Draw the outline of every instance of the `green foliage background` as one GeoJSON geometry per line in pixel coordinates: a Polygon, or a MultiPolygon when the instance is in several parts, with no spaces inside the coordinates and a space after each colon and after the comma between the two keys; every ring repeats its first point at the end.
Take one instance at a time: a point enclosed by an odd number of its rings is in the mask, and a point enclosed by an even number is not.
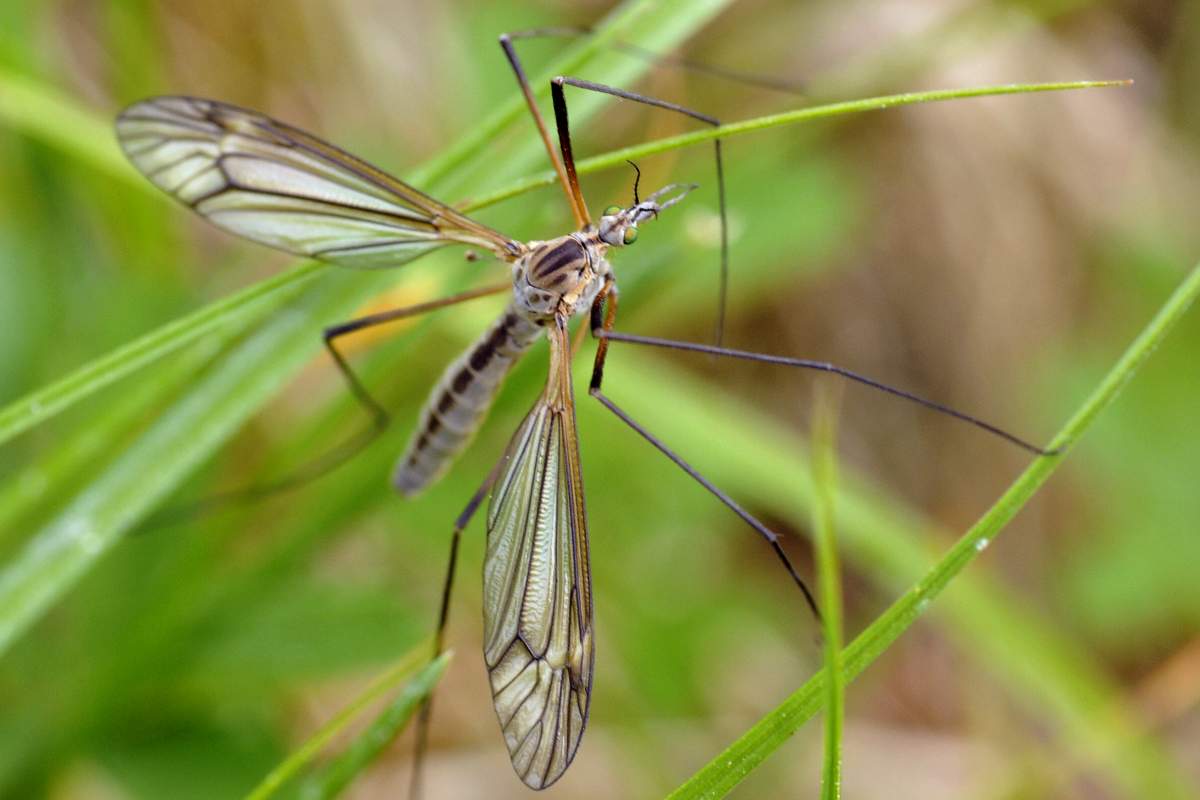
{"type": "MultiPolygon", "coordinates": [[[[445,252],[384,276],[319,271],[222,322],[211,336],[139,370],[0,446],[0,584],[35,544],[80,543],[75,560],[53,557],[33,586],[68,590],[7,637],[0,670],[0,792],[2,797],[239,797],[388,665],[425,640],[433,619],[451,522],[503,447],[545,377],[541,348],[514,375],[480,438],[448,479],[414,503],[393,496],[385,477],[436,374],[496,313],[485,302],[361,340],[353,355],[397,416],[386,439],[335,475],[283,497],[166,529],[142,524],[153,511],[281,473],[358,429],[363,421],[319,350],[319,329],[362,310],[423,300],[502,269],[445,252]]],[[[1197,148],[1197,13],[1189,4],[997,3],[917,8],[754,2],[657,3],[620,35],[665,53],[679,40],[687,58],[804,84],[802,97],[644,65],[609,49],[582,56],[580,76],[616,82],[736,120],[815,103],[905,90],[1009,82],[1133,77],[1132,89],[959,101],[752,134],[726,144],[734,272],[728,343],[741,348],[825,358],[954,405],[1041,441],[1074,410],[1196,260],[1197,148]]],[[[156,92],[193,93],[263,109],[339,143],[449,200],[485,195],[545,166],[494,39],[499,32],[545,24],[591,24],[610,11],[606,3],[302,3],[7,2],[0,11],[0,399],[2,406],[167,323],[290,268],[288,259],[207,228],[116,161],[108,122],[125,103],[156,92]],[[452,144],[505,109],[513,121],[459,150],[452,144]]],[[[1200,320],[1184,320],[1012,527],[922,620],[847,690],[844,776],[846,797],[1186,797],[1198,784],[1200,674],[1196,390],[1200,320]]],[[[600,641],[592,722],[578,760],[550,796],[656,796],[671,790],[819,668],[814,626],[772,555],[747,528],[586,398],[580,406],[600,641]]],[[[841,399],[838,519],[848,640],[918,578],[1026,465],[1026,456],[1000,441],[872,392],[848,387],[841,399]]],[[[815,377],[615,346],[607,379],[608,393],[787,537],[789,550],[811,576],[806,448],[815,377]]],[[[622,329],[704,341],[714,320],[716,260],[711,150],[702,146],[641,161],[645,185],[697,180],[703,188],[614,258],[622,288],[622,329]]],[[[427,785],[432,796],[528,796],[508,768],[479,663],[481,522],[467,534],[449,637],[457,654],[441,681],[427,785]]],[[[573,97],[587,155],[691,129],[671,117],[573,97]]],[[[816,795],[821,768],[819,726],[810,726],[740,785],[737,796],[816,795]]],[[[477,214],[520,239],[557,235],[570,221],[560,195],[548,188],[477,214]]],[[[405,786],[408,740],[402,740],[351,787],[353,797],[395,796],[405,786]]],[[[629,172],[616,169],[584,179],[593,209],[628,199],[629,172]]],[[[524,48],[534,74],[575,44],[549,41],[524,48]]]]}

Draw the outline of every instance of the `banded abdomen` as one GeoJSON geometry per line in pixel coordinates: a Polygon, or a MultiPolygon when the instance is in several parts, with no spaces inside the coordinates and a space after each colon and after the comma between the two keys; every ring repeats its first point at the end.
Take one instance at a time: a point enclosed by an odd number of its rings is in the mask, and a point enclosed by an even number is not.
{"type": "Polygon", "coordinates": [[[393,485],[405,496],[415,495],[440,477],[473,437],[488,411],[502,382],[519,357],[536,341],[542,329],[510,305],[494,324],[461,356],[446,369],[426,402],[417,427],[393,474],[393,485]]]}

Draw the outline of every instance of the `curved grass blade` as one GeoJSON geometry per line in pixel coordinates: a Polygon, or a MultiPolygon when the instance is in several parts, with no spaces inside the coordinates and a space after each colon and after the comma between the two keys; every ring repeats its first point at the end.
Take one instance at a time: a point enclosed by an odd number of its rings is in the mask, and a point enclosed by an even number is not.
{"type": "Polygon", "coordinates": [[[349,289],[341,279],[342,289],[326,284],[311,288],[297,305],[273,317],[219,364],[196,381],[194,387],[58,512],[0,571],[0,653],[123,534],[147,514],[274,393],[288,376],[310,359],[320,342],[313,334],[323,320],[345,316],[380,287],[369,282],[355,281],[349,289]]]}
{"type": "MultiPolygon", "coordinates": [[[[577,173],[583,175],[624,166],[627,162],[698,144],[779,127],[845,115],[927,103],[995,96],[1131,86],[1132,80],[1085,81],[997,85],[903,93],[819,105],[745,120],[660,139],[612,151],[575,162],[577,173]]],[[[555,172],[547,171],[514,183],[511,187],[477,198],[467,206],[468,210],[489,206],[538,188],[552,185],[556,179],[555,172]]]]}
{"type": "MultiPolygon", "coordinates": [[[[881,654],[919,617],[931,601],[986,547],[1056,469],[1063,456],[1039,458],[1032,463],[974,526],[914,585],[845,649],[843,675],[847,682],[854,679],[881,654]]],[[[825,676],[819,673],[671,794],[671,798],[714,798],[724,796],[822,708],[825,697],[825,676]]],[[[1051,442],[1051,447],[1069,448],[1089,428],[1097,416],[1108,406],[1200,294],[1200,265],[1195,267],[1051,442]]],[[[1190,789],[1169,774],[1143,776],[1157,783],[1153,791],[1128,786],[1133,796],[1190,797],[1190,789]]]]}
{"type": "Polygon", "coordinates": [[[268,314],[294,299],[306,285],[331,268],[327,265],[316,262],[306,262],[287,271],[257,283],[162,326],[90,362],[64,378],[35,391],[0,410],[0,444],[45,420],[129,374],[194,342],[210,337],[223,341],[230,341],[268,314]]]}
{"type": "Polygon", "coordinates": [[[307,782],[300,793],[300,798],[330,798],[338,796],[356,777],[364,771],[402,731],[421,704],[432,692],[452,656],[452,652],[444,652],[413,678],[393,701],[345,751],[319,775],[307,782]]]}
{"type": "MultiPolygon", "coordinates": [[[[96,391],[195,340],[222,331],[231,337],[247,330],[265,314],[294,298],[298,289],[326,270],[326,265],[308,262],[255,284],[163,326],[87,364],[60,380],[34,391],[0,409],[0,445],[96,391]],[[242,318],[243,308],[262,304],[242,318]]],[[[54,144],[85,163],[157,194],[156,189],[130,166],[117,147],[110,117],[84,108],[54,88],[0,71],[0,117],[17,130],[54,144]]],[[[621,6],[596,27],[596,33],[569,50],[567,55],[550,65],[537,82],[539,92],[546,91],[552,75],[586,69],[616,36],[649,48],[670,49],[701,27],[731,0],[705,0],[701,2],[635,0],[621,6]],[[626,30],[638,21],[653,23],[626,30]]],[[[472,153],[481,153],[503,128],[523,121],[524,101],[515,91],[504,107],[458,140],[453,146],[410,176],[410,183],[433,188],[472,153]]],[[[599,75],[609,82],[640,75],[648,66],[634,62],[623,62],[599,75]]],[[[597,103],[580,102],[572,112],[582,120],[595,111],[597,103]]],[[[525,149],[532,155],[541,151],[532,146],[525,149]]]]}
{"type": "Polygon", "coordinates": [[[381,720],[400,708],[406,711],[396,730],[403,726],[418,703],[432,692],[452,655],[448,651],[432,661],[428,660],[432,642],[423,642],[414,648],[392,667],[379,675],[357,696],[311,736],[276,767],[246,796],[246,800],[265,800],[272,797],[316,758],[323,749],[371,704],[403,682],[407,683],[390,707],[350,748],[361,747],[364,740],[376,741],[372,733],[381,720]]]}
{"type": "MultiPolygon", "coordinates": [[[[60,381],[33,392],[0,410],[0,439],[2,443],[144,365],[228,324],[230,330],[243,330],[257,318],[235,320],[240,313],[254,314],[243,307],[262,301],[261,314],[285,302],[295,285],[307,283],[327,267],[309,263],[268,279],[173,322],[86,365],[60,381]]],[[[711,140],[827,117],[914,104],[974,97],[1127,85],[1125,81],[1091,81],[1083,82],[995,86],[901,94],[833,104],[762,117],[659,140],[577,162],[577,170],[581,175],[625,165],[626,161],[711,140]]],[[[475,200],[463,208],[469,212],[554,183],[554,172],[547,172],[475,200]]]]}
{"type": "Polygon", "coordinates": [[[142,190],[152,189],[121,154],[112,132],[111,119],[84,107],[56,87],[0,69],[0,117],[11,127],[31,137],[45,141],[65,151],[81,161],[123,182],[142,190]]]}
{"type": "Polygon", "coordinates": [[[42,504],[49,503],[55,495],[62,496],[64,488],[83,478],[93,476],[97,465],[105,460],[114,442],[131,439],[144,423],[146,408],[167,404],[219,351],[219,342],[209,341],[181,350],[177,356],[161,365],[153,380],[137,381],[107,403],[99,403],[86,422],[60,439],[54,450],[23,470],[17,479],[0,485],[0,554],[19,541],[22,523],[42,504]]]}
{"type": "Polygon", "coordinates": [[[815,497],[813,508],[813,532],[818,573],[820,606],[822,610],[825,662],[823,673],[825,677],[825,733],[821,793],[822,800],[836,800],[840,797],[842,738],[844,715],[844,683],[842,679],[842,613],[840,569],[835,532],[835,502],[837,479],[835,405],[828,392],[819,392],[813,415],[813,482],[815,497]]]}

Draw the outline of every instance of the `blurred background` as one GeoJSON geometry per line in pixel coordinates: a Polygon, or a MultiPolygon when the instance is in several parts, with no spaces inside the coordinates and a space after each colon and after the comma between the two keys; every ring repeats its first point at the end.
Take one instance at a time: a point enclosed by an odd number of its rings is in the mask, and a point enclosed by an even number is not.
{"type": "MultiPolygon", "coordinates": [[[[1200,103],[1200,5],[1183,2],[802,2],[743,0],[654,9],[621,36],[661,52],[788,82],[797,92],[774,91],[601,51],[583,73],[734,120],[825,102],[901,91],[1011,82],[1135,78],[1132,88],[970,100],[850,116],[730,139],[725,147],[733,273],[726,340],[733,347],[826,359],[977,415],[1039,443],[1048,441],[1200,256],[1200,103]]],[[[0,447],[0,559],[11,567],[87,502],[109,503],[108,542],[0,659],[0,797],[202,798],[239,796],[432,629],[452,521],[499,454],[544,381],[544,345],[516,370],[475,444],[445,481],[412,503],[392,494],[386,477],[436,376],[500,308],[489,300],[355,339],[349,350],[397,420],[385,437],[343,469],[296,491],[173,526],[147,521],[155,511],[287,473],[365,424],[318,344],[320,328],[370,309],[416,302],[506,271],[444,251],[389,275],[322,274],[278,310],[157,361],[0,447]],[[153,436],[173,437],[170,463],[139,450],[153,436]],[[226,368],[257,353],[263,365],[222,385],[226,368]]],[[[288,268],[293,260],[210,228],[116,161],[108,125],[123,105],[154,93],[193,93],[256,108],[313,131],[452,202],[484,194],[546,167],[527,117],[518,117],[452,168],[420,171],[516,95],[495,36],[539,25],[593,25],[614,10],[612,2],[307,0],[284,4],[8,0],[0,8],[0,405],[9,403],[147,332],[288,268]]],[[[844,771],[847,798],[1102,798],[1192,796],[1200,784],[1200,456],[1197,405],[1200,316],[1190,315],[1036,497],[927,615],[849,688],[844,771]]],[[[736,518],[588,398],[580,397],[579,420],[591,532],[598,646],[591,723],[575,763],[547,797],[656,797],[670,791],[820,668],[813,624],[769,550],[736,518]]],[[[850,385],[840,394],[841,536],[849,637],[867,625],[997,498],[1030,458],[1001,440],[884,395],[850,385]]],[[[811,575],[806,437],[816,385],[831,379],[614,345],[606,391],[782,534],[803,575],[811,575]]],[[[703,187],[612,258],[623,288],[619,329],[705,342],[716,318],[717,222],[712,150],[707,145],[642,160],[642,188],[693,180],[703,187]]],[[[480,517],[466,533],[448,639],[457,654],[439,688],[426,783],[429,797],[529,797],[507,762],[481,666],[480,571],[485,535],[480,517]]],[[[693,123],[664,112],[571,96],[581,156],[693,129],[693,123]]],[[[820,779],[820,725],[814,721],[741,784],[736,797],[815,796],[820,779]]],[[[557,236],[571,225],[561,193],[549,187],[476,214],[520,240],[557,236]]],[[[348,790],[354,798],[402,797],[409,768],[410,732],[348,790]]],[[[631,170],[620,168],[583,179],[592,211],[630,199],[631,170]]],[[[533,75],[579,41],[544,40],[521,45],[533,75]]]]}

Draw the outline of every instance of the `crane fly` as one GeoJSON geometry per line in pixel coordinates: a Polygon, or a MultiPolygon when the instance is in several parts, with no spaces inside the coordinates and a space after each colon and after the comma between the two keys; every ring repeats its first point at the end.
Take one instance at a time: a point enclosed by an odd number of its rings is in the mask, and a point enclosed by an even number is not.
{"type": "MultiPolygon", "coordinates": [[[[382,429],[389,417],[359,381],[333,342],[353,331],[508,290],[512,298],[498,319],[444,372],[428,398],[411,439],[392,476],[397,491],[411,497],[438,479],[473,438],[511,367],[542,336],[550,340],[549,369],[544,390],[518,428],[503,455],[455,523],[435,636],[435,655],[442,650],[460,534],[490,491],[484,586],[484,654],[495,708],[514,770],[529,787],[545,788],[562,776],[576,754],[589,714],[595,655],[587,526],[571,372],[572,344],[568,330],[572,318],[587,315],[597,344],[589,393],[731,509],[768,542],[815,614],[813,598],[772,532],[600,391],[609,342],[617,341],[834,373],[964,420],[1038,454],[1048,453],[976,418],[828,363],[615,332],[617,281],[606,254],[636,242],[639,226],[682,201],[695,185],[670,184],[645,197],[625,207],[612,205],[594,222],[581,194],[572,153],[564,85],[600,92],[673,111],[716,126],[716,119],[668,102],[576,78],[558,77],[550,85],[559,145],[556,150],[511,42],[528,33],[504,35],[500,39],[575,218],[576,230],[545,241],[517,242],[362,160],[310,134],[262,114],[222,102],[183,96],[163,96],[137,102],[118,115],[117,139],[130,160],[154,184],[223,229],[277,249],[346,267],[371,269],[397,266],[442,246],[456,244],[487,251],[511,266],[511,280],[419,305],[377,313],[326,329],[325,345],[357,398],[382,429]]],[[[727,263],[720,139],[715,144],[722,228],[722,277],[727,263]]],[[[418,731],[418,754],[422,751],[430,714],[427,700],[418,731]]]]}

